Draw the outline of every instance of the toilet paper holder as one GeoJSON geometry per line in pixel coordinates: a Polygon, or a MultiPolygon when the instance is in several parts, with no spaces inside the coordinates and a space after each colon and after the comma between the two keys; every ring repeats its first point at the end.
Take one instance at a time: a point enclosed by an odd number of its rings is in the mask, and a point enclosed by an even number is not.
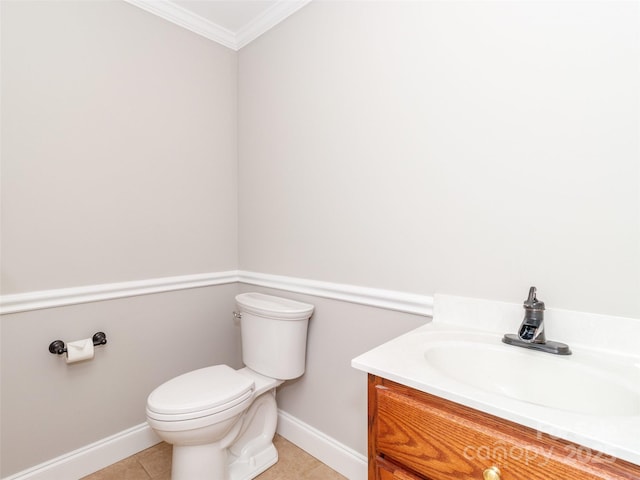
{"type": "MultiPolygon", "coordinates": [[[[64,341],[60,340],[54,340],[49,346],[49,352],[53,354],[61,355],[67,352],[67,349],[64,341]]],[[[92,340],[94,346],[105,345],[107,342],[106,334],[103,332],[98,332],[93,335],[92,340]]]]}

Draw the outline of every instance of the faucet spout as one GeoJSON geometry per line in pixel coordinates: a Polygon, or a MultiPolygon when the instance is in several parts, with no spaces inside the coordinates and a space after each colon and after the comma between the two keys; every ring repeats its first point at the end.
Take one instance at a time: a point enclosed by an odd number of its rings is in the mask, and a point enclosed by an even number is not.
{"type": "Polygon", "coordinates": [[[537,299],[536,294],[536,286],[531,286],[528,297],[524,302],[523,307],[525,310],[525,315],[518,332],[519,338],[524,342],[544,344],[546,340],[544,329],[544,316],[545,304],[537,299]]]}
{"type": "Polygon", "coordinates": [[[546,340],[544,325],[544,317],[545,303],[537,299],[536,292],[536,286],[530,287],[528,298],[524,302],[523,307],[525,311],[524,318],[518,330],[517,336],[512,334],[505,334],[502,341],[508,344],[522,347],[535,349],[557,354],[566,355],[572,353],[566,344],[546,340]]]}
{"type": "MultiPolygon", "coordinates": [[[[524,302],[524,308],[534,308],[534,305],[538,303],[537,297],[536,296],[537,290],[535,286],[531,286],[529,292],[528,297],[524,302]]],[[[543,304],[542,303],[544,309],[544,302],[543,304]]]]}

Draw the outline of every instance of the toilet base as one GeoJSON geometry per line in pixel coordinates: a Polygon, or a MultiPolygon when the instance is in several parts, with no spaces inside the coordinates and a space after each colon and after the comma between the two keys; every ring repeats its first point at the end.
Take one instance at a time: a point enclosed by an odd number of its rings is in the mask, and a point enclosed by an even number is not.
{"type": "Polygon", "coordinates": [[[221,479],[236,480],[251,480],[275,464],[278,460],[278,453],[272,442],[261,451],[254,452],[249,456],[236,457],[229,455],[227,450],[217,444],[182,446],[173,445],[173,459],[171,480],[201,480],[206,479],[217,480],[221,479]]]}
{"type": "Polygon", "coordinates": [[[228,473],[227,464],[227,450],[220,447],[218,443],[212,444],[183,446],[173,445],[173,454],[171,480],[222,479],[227,478],[228,473]]]}
{"type": "Polygon", "coordinates": [[[230,463],[228,469],[230,480],[251,480],[275,464],[278,460],[278,453],[272,442],[265,449],[260,452],[256,453],[249,458],[237,458],[230,463]]]}
{"type": "Polygon", "coordinates": [[[276,463],[278,459],[278,453],[273,443],[277,422],[277,407],[274,387],[255,398],[241,418],[233,417],[224,422],[203,428],[208,430],[198,436],[198,430],[171,432],[156,430],[164,440],[173,444],[172,480],[251,480],[276,463]],[[210,436],[220,439],[215,442],[202,444],[194,443],[208,438],[208,434],[215,425],[220,433],[210,436]]]}
{"type": "Polygon", "coordinates": [[[275,397],[275,388],[260,395],[252,404],[246,413],[240,433],[228,450],[229,480],[251,480],[277,462],[278,458],[278,453],[273,443],[273,439],[276,431],[277,421],[277,407],[275,397]]]}

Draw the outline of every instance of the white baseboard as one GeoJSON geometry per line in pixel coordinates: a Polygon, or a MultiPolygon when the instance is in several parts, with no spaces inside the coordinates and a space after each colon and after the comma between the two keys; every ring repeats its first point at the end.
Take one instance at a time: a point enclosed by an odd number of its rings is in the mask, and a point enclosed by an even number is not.
{"type": "Polygon", "coordinates": [[[367,480],[367,457],[342,444],[311,426],[279,409],[277,432],[282,436],[298,446],[334,470],[351,480],[367,480]]]}
{"type": "MultiPolygon", "coordinates": [[[[148,425],[144,423],[131,428],[66,454],[4,478],[1,480],[68,480],[81,478],[139,452],[160,442],[160,440],[148,425]]],[[[283,411],[279,410],[278,425],[278,433],[350,480],[367,480],[367,458],[316,429],[283,411]]]]}
{"type": "Polygon", "coordinates": [[[68,480],[81,478],[130,456],[154,445],[161,441],[148,425],[144,423],[121,432],[109,437],[23,471],[2,479],[3,480],[58,480],[63,479],[68,480]]]}

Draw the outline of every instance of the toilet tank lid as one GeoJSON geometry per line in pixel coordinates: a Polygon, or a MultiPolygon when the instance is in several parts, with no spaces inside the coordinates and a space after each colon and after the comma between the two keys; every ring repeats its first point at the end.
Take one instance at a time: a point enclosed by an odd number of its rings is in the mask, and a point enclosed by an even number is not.
{"type": "Polygon", "coordinates": [[[254,381],[226,365],[216,365],[189,372],[174,378],[157,387],[149,396],[147,400],[147,408],[152,412],[164,414],[182,414],[206,411],[223,410],[244,399],[248,394],[252,394],[254,387],[254,381]]]}
{"type": "Polygon", "coordinates": [[[242,311],[246,311],[260,316],[288,320],[305,320],[310,317],[314,309],[314,305],[309,304],[285,298],[278,297],[254,292],[240,294],[235,297],[238,308],[242,311]]]}

